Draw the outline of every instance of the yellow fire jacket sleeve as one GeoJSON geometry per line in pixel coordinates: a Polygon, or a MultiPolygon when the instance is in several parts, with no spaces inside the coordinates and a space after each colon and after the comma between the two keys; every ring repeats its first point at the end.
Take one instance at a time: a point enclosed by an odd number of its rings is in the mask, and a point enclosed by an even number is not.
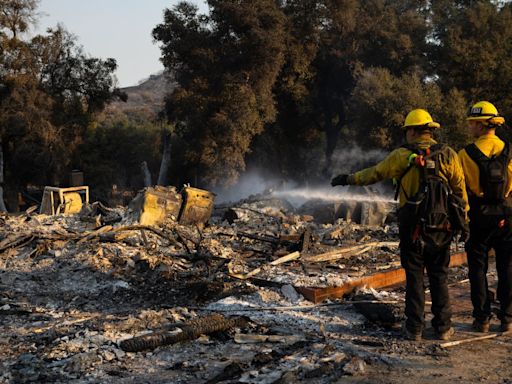
{"type": "MultiPolygon", "coordinates": [[[[458,153],[465,176],[466,183],[469,194],[479,197],[483,197],[483,191],[480,185],[480,172],[477,164],[470,158],[465,149],[463,149],[458,153]]],[[[479,137],[475,142],[476,145],[484,155],[489,157],[501,154],[505,144],[499,137],[493,134],[488,134],[479,137]]],[[[506,196],[510,195],[512,191],[512,161],[508,167],[508,184],[506,190],[506,196]]]]}
{"type": "MultiPolygon", "coordinates": [[[[371,184],[388,179],[401,179],[399,192],[400,200],[400,206],[404,205],[408,198],[412,197],[418,191],[420,184],[420,171],[414,166],[409,169],[409,157],[412,153],[409,149],[403,148],[398,148],[390,153],[386,158],[374,166],[367,168],[355,173],[352,180],[355,185],[366,185],[371,184]]],[[[467,210],[467,195],[465,186],[464,175],[456,152],[450,148],[443,152],[440,164],[440,175],[450,186],[454,194],[462,198],[466,203],[467,210]]],[[[424,140],[416,142],[420,148],[426,148],[437,143],[431,139],[424,140]]]]}

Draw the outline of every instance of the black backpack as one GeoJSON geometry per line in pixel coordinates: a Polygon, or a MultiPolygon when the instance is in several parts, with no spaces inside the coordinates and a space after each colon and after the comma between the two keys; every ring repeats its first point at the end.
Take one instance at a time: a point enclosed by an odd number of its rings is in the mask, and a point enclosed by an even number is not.
{"type": "Polygon", "coordinates": [[[416,166],[420,172],[420,186],[416,194],[410,197],[406,195],[407,201],[404,206],[400,208],[399,215],[401,230],[408,231],[412,241],[439,247],[448,245],[457,231],[467,232],[467,226],[466,215],[464,210],[465,206],[463,199],[453,194],[452,190],[445,180],[440,175],[440,168],[441,158],[450,148],[443,144],[436,144],[427,149],[421,149],[413,145],[404,145],[404,147],[412,151],[417,156],[400,178],[398,188],[401,188],[401,180],[409,170],[416,166]]]}
{"type": "Polygon", "coordinates": [[[509,198],[508,200],[505,195],[509,180],[508,171],[508,166],[512,158],[509,142],[505,142],[504,150],[497,156],[486,157],[475,144],[468,145],[465,149],[468,155],[478,166],[480,173],[480,185],[483,192],[483,197],[470,196],[470,204],[471,208],[470,213],[472,220],[478,221],[479,225],[485,227],[496,227],[503,220],[512,216],[512,205],[509,198]]]}

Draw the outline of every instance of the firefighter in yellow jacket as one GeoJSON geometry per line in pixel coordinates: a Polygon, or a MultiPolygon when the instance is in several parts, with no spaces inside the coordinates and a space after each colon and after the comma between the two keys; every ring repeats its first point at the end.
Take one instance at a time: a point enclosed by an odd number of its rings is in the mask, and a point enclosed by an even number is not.
{"type": "Polygon", "coordinates": [[[465,175],[469,198],[470,238],[466,244],[474,319],[473,328],[479,332],[488,332],[491,315],[491,307],[488,292],[487,272],[488,268],[488,250],[494,248],[496,256],[496,266],[498,277],[498,287],[497,294],[500,304],[498,317],[501,321],[501,331],[512,331],[512,164],[512,150],[509,144],[501,140],[495,133],[497,127],[501,126],[506,121],[499,115],[495,106],[486,100],[475,104],[470,108],[467,119],[469,131],[476,140],[458,153],[465,175]]]}
{"type": "MultiPolygon", "coordinates": [[[[453,236],[450,221],[443,210],[432,207],[419,208],[429,200],[435,204],[443,204],[446,212],[451,202],[434,201],[438,198],[425,198],[426,189],[424,182],[429,181],[429,190],[448,191],[456,199],[459,207],[459,220],[464,224],[467,199],[463,172],[456,152],[446,145],[437,144],[433,137],[433,131],[440,127],[424,109],[415,109],[408,114],[403,125],[407,144],[391,152],[384,160],[372,167],[367,168],[353,174],[343,174],[336,177],[331,181],[331,185],[369,185],[385,179],[393,179],[398,181],[399,203],[400,258],[406,273],[406,294],[404,334],[407,339],[421,341],[424,318],[424,269],[426,268],[430,283],[433,316],[432,325],[440,339],[448,340],[454,332],[451,326],[451,313],[447,282],[448,267],[450,259],[449,246],[453,236]],[[429,211],[439,211],[438,222],[426,229],[427,221],[431,223],[432,215],[425,221],[421,216],[429,211]],[[421,214],[418,209],[423,209],[421,214]]],[[[448,192],[439,194],[441,201],[448,192]]]]}

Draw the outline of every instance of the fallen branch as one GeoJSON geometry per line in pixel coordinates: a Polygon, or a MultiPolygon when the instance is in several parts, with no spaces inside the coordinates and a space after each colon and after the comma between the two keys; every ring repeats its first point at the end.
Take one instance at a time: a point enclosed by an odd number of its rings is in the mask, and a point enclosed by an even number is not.
{"type": "MultiPolygon", "coordinates": [[[[228,268],[230,276],[243,280],[245,280],[261,272],[263,267],[259,267],[245,274],[241,274],[237,273],[232,270],[232,265],[231,261],[228,265],[228,268]]],[[[275,266],[289,261],[298,259],[302,255],[297,251],[284,256],[273,261],[265,265],[275,266]]]]}
{"type": "Polygon", "coordinates": [[[102,234],[110,231],[114,228],[111,226],[106,226],[99,228],[96,230],[88,233],[77,242],[79,244],[83,243],[92,239],[95,237],[99,237],[102,234]]]}
{"type": "Polygon", "coordinates": [[[307,262],[312,263],[330,261],[337,260],[342,258],[346,258],[358,255],[367,251],[372,248],[383,247],[389,247],[398,246],[400,242],[371,242],[367,243],[349,247],[337,249],[337,250],[324,253],[307,257],[304,260],[307,262]]]}
{"type": "Polygon", "coordinates": [[[129,225],[127,226],[119,227],[112,230],[114,232],[128,231],[139,230],[146,230],[152,232],[161,237],[169,241],[170,243],[175,245],[180,244],[174,237],[154,227],[146,225],[129,225]]]}
{"type": "Polygon", "coordinates": [[[102,242],[119,242],[124,240],[132,236],[132,233],[119,233],[111,231],[108,232],[99,234],[99,240],[102,242]]]}
{"type": "Polygon", "coordinates": [[[185,323],[180,327],[182,332],[176,333],[162,332],[145,335],[126,340],[121,341],[120,348],[128,352],[137,352],[154,349],[158,347],[185,341],[190,341],[198,338],[203,334],[208,334],[216,332],[225,331],[237,327],[243,327],[247,325],[247,319],[242,317],[227,319],[222,314],[213,314],[185,323]]]}
{"type": "Polygon", "coordinates": [[[77,324],[84,323],[100,316],[96,314],[96,315],[78,318],[79,319],[67,320],[59,324],[55,324],[43,327],[33,328],[29,330],[35,337],[35,342],[38,344],[42,344],[46,345],[50,343],[59,338],[75,333],[74,326],[77,324]]]}
{"type": "Polygon", "coordinates": [[[39,327],[35,329],[31,329],[34,334],[42,333],[51,329],[56,329],[59,327],[64,327],[81,323],[97,318],[100,315],[96,314],[89,316],[83,317],[76,319],[70,320],[66,320],[58,324],[51,325],[43,327],[39,327]]]}
{"type": "Polygon", "coordinates": [[[459,345],[464,344],[470,343],[483,340],[491,339],[503,336],[512,335],[512,331],[508,331],[506,332],[502,332],[492,333],[487,335],[476,337],[465,339],[448,342],[439,344],[440,348],[447,348],[459,345]]]}
{"type": "Polygon", "coordinates": [[[11,238],[4,239],[0,244],[0,253],[1,253],[8,249],[13,248],[19,248],[24,246],[28,244],[34,240],[36,236],[30,235],[22,235],[18,237],[13,239],[11,238]]]}

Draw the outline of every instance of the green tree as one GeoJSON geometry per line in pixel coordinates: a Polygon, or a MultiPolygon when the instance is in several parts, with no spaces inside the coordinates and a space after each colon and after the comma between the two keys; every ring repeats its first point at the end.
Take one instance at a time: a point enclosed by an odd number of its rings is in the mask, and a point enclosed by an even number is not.
{"type": "Polygon", "coordinates": [[[441,128],[436,133],[437,138],[442,142],[451,144],[458,149],[467,144],[469,139],[465,123],[465,100],[460,92],[452,91],[447,94],[443,94],[439,86],[431,80],[426,82],[418,73],[405,73],[400,76],[393,76],[389,70],[381,68],[376,68],[363,71],[359,77],[351,99],[350,111],[355,117],[350,126],[350,130],[355,133],[356,142],[363,147],[393,149],[404,141],[402,126],[408,112],[413,109],[420,108],[427,109],[432,115],[435,120],[441,123],[441,128]]]}
{"type": "Polygon", "coordinates": [[[86,175],[88,184],[92,186],[92,190],[96,196],[103,200],[107,200],[113,184],[117,185],[120,189],[137,189],[142,187],[142,179],[140,175],[140,165],[142,161],[146,161],[150,169],[158,169],[160,154],[161,127],[151,122],[134,122],[127,119],[119,119],[102,122],[95,126],[89,127],[85,133],[83,143],[78,147],[76,162],[86,175]]]}
{"type": "Polygon", "coordinates": [[[437,82],[446,94],[453,89],[461,91],[469,104],[482,100],[488,100],[494,102],[502,113],[512,118],[512,97],[510,91],[512,84],[512,64],[509,59],[512,55],[512,3],[486,0],[462,1],[448,1],[438,0],[432,2],[433,19],[435,24],[433,44],[430,51],[433,64],[438,78],[437,82]]]}
{"type": "Polygon", "coordinates": [[[255,139],[251,147],[252,151],[247,158],[247,162],[261,169],[267,169],[286,178],[295,178],[303,181],[311,177],[308,171],[312,163],[317,163],[319,152],[322,159],[321,151],[312,151],[312,149],[321,146],[323,142],[323,128],[318,122],[311,92],[312,85],[317,75],[313,62],[317,56],[319,48],[322,29],[321,17],[324,11],[321,2],[315,1],[292,0],[285,2],[282,8],[286,16],[285,35],[286,41],[285,62],[276,82],[273,90],[278,111],[275,122],[267,125],[265,131],[255,139]]]}
{"type": "Polygon", "coordinates": [[[26,32],[31,24],[35,22],[37,18],[36,10],[40,0],[0,0],[0,26],[10,34],[13,39],[15,39],[22,33],[26,32]]]}
{"type": "Polygon", "coordinates": [[[164,22],[156,27],[153,32],[154,38],[162,44],[162,60],[168,71],[174,74],[179,86],[168,98],[166,111],[169,118],[177,123],[177,132],[187,145],[186,159],[190,178],[209,185],[233,182],[245,167],[245,156],[249,151],[253,138],[264,130],[265,125],[274,121],[277,114],[273,92],[273,87],[284,62],[284,55],[286,48],[284,31],[285,17],[277,2],[272,0],[240,1],[209,0],[210,16],[199,15],[195,6],[184,3],[165,11],[164,22]]]}
{"type": "Polygon", "coordinates": [[[391,74],[396,75],[415,68],[421,70],[425,54],[426,40],[429,30],[427,22],[428,14],[426,8],[428,1],[402,0],[398,1],[376,0],[363,1],[351,0],[331,0],[324,2],[323,28],[320,49],[314,64],[317,74],[311,92],[314,98],[314,108],[317,120],[324,129],[326,136],[326,169],[330,168],[331,157],[343,127],[350,123],[351,116],[347,114],[351,96],[356,84],[359,73],[368,67],[385,67],[391,74]]]}
{"type": "Polygon", "coordinates": [[[0,2],[0,82],[2,86],[0,104],[0,131],[2,156],[5,161],[5,182],[15,188],[31,183],[42,184],[58,184],[63,180],[74,153],[87,127],[93,124],[95,115],[110,101],[123,96],[115,87],[113,73],[116,67],[114,59],[102,60],[91,58],[84,54],[71,35],[60,27],[26,40],[23,34],[36,17],[35,10],[38,2],[26,0],[6,0],[0,2]]]}

